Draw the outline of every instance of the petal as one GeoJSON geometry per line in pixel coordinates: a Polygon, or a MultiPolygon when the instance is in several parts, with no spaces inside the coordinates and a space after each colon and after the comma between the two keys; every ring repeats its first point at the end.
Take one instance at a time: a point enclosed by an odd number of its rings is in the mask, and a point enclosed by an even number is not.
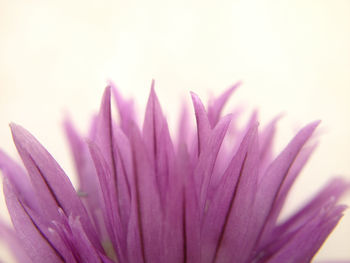
{"type": "Polygon", "coordinates": [[[17,261],[17,262],[24,263],[30,263],[32,262],[25,251],[22,244],[18,238],[15,231],[2,222],[0,222],[0,239],[7,245],[11,252],[11,256],[12,254],[17,261]]]}
{"type": "Polygon", "coordinates": [[[116,183],[116,162],[114,158],[114,153],[115,147],[114,149],[113,134],[113,126],[111,112],[111,91],[110,87],[107,87],[104,92],[101,104],[100,109],[96,122],[96,129],[94,138],[92,139],[96,144],[102,150],[103,157],[107,163],[109,169],[112,174],[112,179],[115,185],[116,183]]]}
{"type": "Polygon", "coordinates": [[[145,117],[143,125],[143,140],[145,144],[147,150],[149,154],[149,158],[155,172],[158,186],[162,199],[163,199],[166,191],[170,174],[172,170],[171,167],[174,162],[174,151],[169,132],[167,123],[165,117],[164,117],[157,97],[154,88],[154,82],[153,80],[146,110],[145,117]]]}
{"type": "MultiPolygon", "coordinates": [[[[143,141],[139,130],[135,125],[131,130],[130,139],[132,146],[135,171],[134,180],[136,193],[132,193],[132,213],[137,212],[138,223],[140,234],[142,252],[146,262],[162,262],[162,243],[161,230],[159,227],[163,222],[161,206],[160,193],[157,185],[156,178],[146,146],[143,141]]],[[[130,251],[131,253],[135,253],[135,251],[130,251]]],[[[136,215],[134,213],[131,218],[136,215]]],[[[130,233],[130,235],[134,235],[134,233],[130,233]]],[[[131,236],[134,240],[135,236],[131,236]]]]}
{"type": "Polygon", "coordinates": [[[17,236],[21,242],[25,251],[26,251],[29,258],[34,262],[43,263],[48,262],[64,262],[64,258],[60,254],[49,242],[45,236],[35,224],[31,218],[27,213],[24,208],[23,204],[18,198],[14,188],[9,181],[5,178],[3,183],[5,199],[11,218],[14,227],[16,231],[17,236]]]}
{"type": "MultiPolygon", "coordinates": [[[[256,231],[254,217],[255,208],[253,206],[257,188],[258,174],[258,168],[257,164],[259,159],[259,151],[258,144],[257,125],[254,126],[248,134],[247,142],[248,146],[247,150],[239,153],[237,159],[232,162],[238,161],[238,167],[231,167],[228,169],[234,169],[232,172],[236,178],[236,183],[234,183],[234,190],[229,200],[229,207],[225,216],[225,221],[220,233],[219,241],[218,241],[214,258],[218,262],[232,262],[232,258],[237,262],[245,262],[249,255],[254,244],[254,236],[256,235],[256,231]],[[241,162],[241,155],[243,155],[243,162],[241,162]]],[[[230,182],[222,182],[227,184],[230,182]]]]}
{"type": "Polygon", "coordinates": [[[271,234],[273,229],[276,225],[277,220],[285,202],[287,196],[295,180],[300,173],[304,166],[307,162],[311,155],[314,151],[317,145],[313,145],[313,146],[302,149],[293,164],[289,171],[281,188],[276,198],[276,201],[272,209],[266,222],[264,227],[264,231],[262,232],[261,237],[260,244],[264,244],[271,234]]]}
{"type": "Polygon", "coordinates": [[[89,145],[91,155],[95,164],[96,169],[103,198],[102,207],[104,214],[105,222],[108,234],[119,259],[123,262],[125,257],[124,252],[126,250],[121,248],[121,244],[125,244],[125,240],[121,240],[124,235],[120,232],[123,230],[120,219],[120,208],[118,204],[116,189],[113,184],[109,183],[114,180],[112,180],[112,175],[106,162],[103,158],[101,151],[96,144],[95,145],[92,141],[89,145]]]}
{"type": "Polygon", "coordinates": [[[241,82],[238,82],[231,87],[222,94],[217,98],[212,101],[213,102],[209,104],[208,109],[208,118],[211,125],[211,127],[215,127],[215,126],[218,122],[220,118],[220,115],[224,106],[230,97],[233,93],[241,84],[241,82]]]}
{"type": "Polygon", "coordinates": [[[0,168],[5,176],[6,176],[15,187],[19,194],[23,199],[25,203],[33,209],[38,210],[38,206],[36,198],[33,198],[34,192],[32,185],[28,176],[21,166],[19,165],[0,149],[0,168]]]}
{"type": "MultiPolygon", "coordinates": [[[[235,196],[238,192],[237,182],[242,175],[249,176],[250,171],[253,167],[246,167],[247,158],[252,158],[254,153],[253,149],[256,139],[257,134],[256,127],[249,129],[240,146],[240,147],[227,168],[213,198],[208,206],[208,210],[204,218],[201,239],[202,258],[203,262],[213,262],[214,257],[219,245],[220,239],[222,239],[228,225],[233,223],[229,222],[230,214],[237,204],[237,206],[241,205],[234,200],[235,196]]],[[[228,227],[227,231],[231,231],[228,227]]],[[[251,193],[250,190],[247,194],[251,193]]]]}
{"type": "Polygon", "coordinates": [[[192,139],[194,136],[194,131],[191,126],[189,110],[186,103],[184,101],[183,104],[181,108],[181,112],[180,117],[178,123],[178,128],[176,136],[177,147],[177,151],[179,151],[183,144],[184,145],[190,145],[193,143],[192,139]]]}
{"type": "Polygon", "coordinates": [[[275,117],[264,129],[259,136],[260,148],[260,159],[261,175],[263,171],[264,172],[267,166],[272,160],[272,153],[273,143],[276,131],[276,126],[277,122],[281,119],[282,115],[278,115],[280,116],[275,117]]]}
{"type": "Polygon", "coordinates": [[[256,226],[257,228],[261,227],[261,229],[257,241],[258,243],[263,233],[265,224],[275,205],[279,194],[287,176],[299,153],[320,122],[318,121],[308,125],[299,131],[297,135],[293,139],[287,146],[272,163],[267,169],[265,173],[260,179],[256,198],[255,207],[256,211],[258,212],[256,226]]]}
{"type": "Polygon", "coordinates": [[[78,175],[78,180],[79,187],[78,194],[86,207],[96,227],[100,226],[101,224],[98,219],[96,213],[100,210],[101,198],[101,193],[98,187],[98,179],[95,168],[92,161],[89,150],[86,143],[83,139],[78,133],[73,125],[69,119],[66,119],[64,123],[65,132],[67,137],[74,160],[75,167],[78,175]]]}
{"type": "Polygon", "coordinates": [[[227,115],[218,123],[214,130],[210,132],[210,136],[200,155],[198,161],[198,163],[194,171],[194,176],[195,182],[199,191],[199,196],[200,206],[204,211],[208,196],[207,196],[210,185],[212,175],[217,156],[231,120],[232,115],[227,115]]]}
{"type": "Polygon", "coordinates": [[[286,233],[292,232],[296,229],[300,228],[306,222],[326,204],[330,200],[337,202],[346,192],[350,190],[350,183],[345,181],[340,178],[335,178],[330,182],[309,202],[290,218],[285,222],[279,226],[274,230],[274,235],[278,236],[282,235],[286,233]]]}
{"type": "Polygon", "coordinates": [[[117,88],[113,82],[109,82],[109,86],[110,86],[112,90],[112,94],[116,101],[119,114],[121,122],[121,127],[123,131],[123,132],[128,133],[130,128],[130,123],[136,122],[136,119],[134,109],[134,104],[132,100],[129,101],[124,99],[119,92],[117,88]]]}
{"type": "MultiPolygon", "coordinates": [[[[71,215],[69,218],[69,225],[72,232],[71,238],[73,239],[74,248],[77,250],[78,254],[80,257],[80,262],[92,263],[103,262],[99,252],[96,248],[90,241],[88,237],[86,235],[82,226],[79,218],[73,218],[71,215]]],[[[108,261],[111,262],[113,261],[108,261]]]]}
{"type": "Polygon", "coordinates": [[[344,206],[335,206],[334,202],[331,204],[327,204],[321,209],[317,215],[312,218],[293,233],[285,237],[273,246],[278,249],[275,251],[262,251],[261,255],[267,254],[262,261],[274,262],[288,262],[286,261],[295,262],[310,262],[313,257],[317,252],[339,221],[343,215],[342,213],[346,207],[344,206]]]}
{"type": "Polygon", "coordinates": [[[204,149],[210,136],[211,130],[211,128],[209,120],[206,112],[204,106],[199,98],[195,93],[191,92],[191,95],[195,112],[197,127],[198,152],[198,156],[201,152],[203,148],[204,149]]]}
{"type": "Polygon", "coordinates": [[[114,131],[114,138],[115,146],[114,157],[116,161],[117,169],[117,185],[118,203],[120,208],[120,212],[121,222],[123,225],[123,230],[126,231],[126,227],[128,223],[130,214],[131,204],[131,194],[132,180],[134,171],[133,164],[131,147],[129,141],[127,137],[124,133],[119,127],[115,127],[114,131]]]}
{"type": "MultiPolygon", "coordinates": [[[[110,172],[111,176],[109,180],[109,186],[111,193],[115,193],[113,197],[117,202],[118,206],[116,207],[123,223],[123,230],[125,231],[130,209],[130,182],[129,182],[131,175],[130,164],[126,163],[131,161],[125,156],[123,156],[127,139],[122,130],[114,125],[111,114],[111,88],[107,87],[104,93],[102,100],[99,114],[97,120],[94,142],[100,150],[103,158],[106,162],[108,171],[110,172]],[[121,147],[117,145],[121,143],[121,147]]],[[[132,120],[129,120],[128,126],[130,126],[132,120]]]]}
{"type": "Polygon", "coordinates": [[[60,216],[58,211],[58,207],[62,208],[66,215],[71,215],[80,216],[85,230],[96,246],[102,250],[95,231],[84,207],[76,193],[69,179],[61,168],[54,159],[40,143],[26,130],[20,126],[15,124],[11,124],[11,128],[14,141],[18,151],[28,172],[42,210],[41,211],[43,217],[47,218],[47,220],[55,220],[60,221],[60,216]]]}
{"type": "Polygon", "coordinates": [[[118,127],[113,128],[115,148],[114,153],[114,159],[116,160],[117,178],[117,185],[118,203],[120,211],[120,218],[124,228],[125,228],[129,219],[131,203],[131,182],[133,175],[133,171],[131,150],[129,140],[122,130],[118,127]]]}
{"type": "Polygon", "coordinates": [[[195,189],[195,185],[193,175],[193,168],[191,167],[190,158],[189,154],[185,145],[181,145],[183,146],[179,150],[178,156],[179,176],[183,184],[183,189],[181,209],[182,210],[181,217],[182,229],[183,239],[183,262],[201,262],[200,248],[201,244],[200,221],[200,216],[201,216],[198,197],[195,189]]]}

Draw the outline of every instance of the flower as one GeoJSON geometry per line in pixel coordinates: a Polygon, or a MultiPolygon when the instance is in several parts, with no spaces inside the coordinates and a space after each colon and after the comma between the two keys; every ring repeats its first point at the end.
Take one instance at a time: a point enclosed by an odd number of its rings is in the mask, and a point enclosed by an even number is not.
{"type": "Polygon", "coordinates": [[[11,124],[13,139],[26,171],[4,153],[0,151],[0,166],[4,175],[3,181],[5,198],[14,229],[1,225],[0,229],[18,262],[118,262],[122,263],[189,262],[197,263],[252,262],[309,262],[313,257],[342,216],[345,206],[338,204],[338,200],[350,186],[340,178],[334,179],[327,185],[308,203],[283,223],[277,220],[293,183],[315,148],[315,144],[307,144],[319,122],[314,122],[301,129],[277,157],[273,158],[271,149],[277,118],[260,131],[254,114],[250,121],[242,131],[232,128],[233,114],[220,117],[223,106],[239,84],[235,85],[210,103],[207,111],[196,94],[191,93],[196,119],[196,129],[191,127],[185,110],[181,119],[176,140],[172,140],[167,123],[154,90],[153,82],[147,105],[142,131],[136,123],[132,102],[123,99],[112,83],[105,89],[99,113],[92,123],[90,132],[86,139],[79,135],[68,119],[64,125],[74,158],[79,181],[77,192],[67,176],[47,150],[26,130],[19,125],[11,124]],[[112,120],[111,103],[112,94],[117,104],[120,118],[118,124],[112,120]]]}

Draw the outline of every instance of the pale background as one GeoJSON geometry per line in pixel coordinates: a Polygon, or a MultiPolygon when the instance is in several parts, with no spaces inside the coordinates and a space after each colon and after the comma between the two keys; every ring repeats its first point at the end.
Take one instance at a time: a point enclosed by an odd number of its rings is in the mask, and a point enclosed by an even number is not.
{"type": "MultiPolygon", "coordinates": [[[[290,211],[318,189],[334,175],[341,175],[350,179],[350,90],[350,0],[252,1],[156,1],[94,1],[0,0],[0,147],[15,156],[8,125],[12,121],[19,123],[31,131],[52,153],[70,175],[73,171],[61,127],[64,112],[69,111],[79,127],[84,130],[92,113],[97,109],[107,79],[113,79],[124,94],[135,97],[141,111],[144,107],[152,78],[156,79],[156,89],[168,118],[173,123],[176,118],[181,99],[188,98],[188,91],[193,90],[206,100],[211,92],[216,94],[238,80],[243,80],[244,84],[232,100],[231,107],[236,104],[245,105],[250,110],[255,106],[259,108],[262,124],[283,110],[287,114],[279,125],[278,150],[282,147],[298,127],[316,119],[321,119],[323,133],[320,146],[297,183],[290,200],[290,211]]],[[[350,259],[350,212],[347,212],[340,225],[324,246],[316,259],[350,259]]],[[[2,207],[1,214],[6,217],[6,210],[2,207]]],[[[350,203],[349,197],[344,202],[350,203]]]]}

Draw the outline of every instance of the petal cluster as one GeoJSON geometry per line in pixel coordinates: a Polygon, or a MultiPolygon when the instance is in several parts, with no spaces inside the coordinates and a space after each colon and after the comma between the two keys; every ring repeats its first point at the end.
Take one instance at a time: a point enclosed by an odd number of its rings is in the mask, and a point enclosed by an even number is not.
{"type": "Polygon", "coordinates": [[[4,237],[18,262],[68,262],[171,263],[180,262],[208,263],[281,262],[309,262],[342,217],[345,206],[338,204],[339,199],[350,185],[339,178],[334,179],[303,207],[289,218],[281,223],[278,219],[292,185],[315,148],[310,139],[319,122],[310,123],[301,129],[277,157],[272,154],[272,145],[278,117],[261,130],[254,113],[244,129],[236,129],[234,113],[222,117],[221,112],[229,97],[239,84],[235,85],[217,98],[213,99],[206,108],[196,94],[191,93],[195,113],[196,125],[191,124],[185,109],[179,124],[179,131],[175,138],[170,137],[168,125],[155,92],[153,81],[142,128],[137,123],[132,101],[124,100],[112,83],[106,88],[98,115],[93,119],[89,133],[85,136],[80,135],[68,119],[64,126],[74,159],[79,184],[76,190],[66,174],[52,156],[27,130],[16,124],[11,124],[13,139],[25,169],[0,150],[0,167],[4,175],[3,182],[5,199],[13,225],[13,229],[0,223],[0,235],[4,237]],[[112,117],[111,100],[116,102],[119,118],[118,122],[112,117]]]}

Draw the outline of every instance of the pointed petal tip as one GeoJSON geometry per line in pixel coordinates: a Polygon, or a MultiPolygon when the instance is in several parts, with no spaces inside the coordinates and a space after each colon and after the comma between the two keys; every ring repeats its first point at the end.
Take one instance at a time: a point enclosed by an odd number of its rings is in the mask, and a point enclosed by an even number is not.
{"type": "Polygon", "coordinates": [[[111,100],[111,87],[109,86],[107,86],[104,91],[101,101],[100,108],[100,114],[104,111],[108,112],[110,108],[111,100]]]}
{"type": "Polygon", "coordinates": [[[69,126],[73,125],[73,119],[71,113],[68,111],[64,111],[63,113],[63,117],[61,121],[61,123],[64,129],[69,126]]]}
{"type": "Polygon", "coordinates": [[[275,124],[276,123],[286,116],[287,114],[287,113],[283,111],[281,112],[274,117],[271,122],[271,123],[275,124]]]}
{"type": "Polygon", "coordinates": [[[117,107],[121,107],[122,103],[123,105],[124,100],[122,95],[117,86],[113,81],[109,80],[107,82],[108,87],[109,86],[114,97],[114,98],[119,106],[117,107]]]}
{"type": "Polygon", "coordinates": [[[241,86],[242,86],[243,82],[244,81],[240,80],[239,81],[232,85],[231,86],[229,89],[231,93],[232,92],[241,86]]]}
{"type": "Polygon", "coordinates": [[[147,106],[145,107],[148,107],[152,105],[156,104],[160,106],[159,100],[155,90],[155,82],[153,78],[152,81],[151,86],[148,98],[147,106]]]}
{"type": "Polygon", "coordinates": [[[151,89],[150,94],[153,94],[151,95],[155,94],[155,79],[152,79],[151,84],[151,89]]]}
{"type": "Polygon", "coordinates": [[[112,86],[111,85],[107,85],[105,88],[104,95],[105,97],[105,95],[110,96],[112,86]]]}
{"type": "Polygon", "coordinates": [[[310,126],[311,126],[316,128],[321,122],[321,120],[316,120],[312,122],[311,121],[310,126]]]}
{"type": "Polygon", "coordinates": [[[224,103],[230,98],[233,93],[234,92],[242,85],[242,81],[239,81],[229,87],[219,98],[224,99],[224,103]]]}
{"type": "Polygon", "coordinates": [[[115,82],[109,79],[105,82],[107,83],[107,87],[109,87],[111,91],[112,96],[113,95],[117,102],[118,103],[124,102],[124,100],[121,92],[120,91],[119,87],[115,84],[115,82]]]}
{"type": "Polygon", "coordinates": [[[107,86],[114,87],[116,87],[115,83],[110,79],[107,79],[106,82],[107,86]]]}
{"type": "Polygon", "coordinates": [[[305,126],[299,130],[298,134],[302,135],[303,134],[307,138],[311,137],[314,132],[319,125],[321,121],[320,120],[316,120],[316,121],[310,123],[305,126]]]}
{"type": "Polygon", "coordinates": [[[13,138],[16,134],[22,133],[20,134],[27,133],[28,133],[28,131],[20,125],[13,122],[12,121],[9,125],[13,138]]]}
{"type": "Polygon", "coordinates": [[[15,144],[17,148],[21,143],[22,146],[24,142],[28,140],[28,141],[32,141],[34,137],[30,132],[20,125],[15,123],[10,123],[10,128],[14,144],[15,144]]]}
{"type": "Polygon", "coordinates": [[[197,104],[197,103],[201,102],[200,98],[199,97],[195,92],[191,91],[190,92],[191,97],[192,101],[192,102],[197,104]]]}
{"type": "Polygon", "coordinates": [[[196,92],[190,91],[190,95],[192,99],[192,100],[197,97],[199,96],[195,93],[196,92]]]}
{"type": "Polygon", "coordinates": [[[231,113],[232,114],[228,114],[222,117],[218,123],[217,123],[215,127],[219,126],[219,124],[223,124],[224,126],[228,126],[232,120],[232,119],[234,115],[231,113]]]}
{"type": "Polygon", "coordinates": [[[149,99],[153,98],[151,99],[157,98],[157,97],[155,89],[155,81],[153,78],[152,80],[149,94],[149,99]]]}
{"type": "Polygon", "coordinates": [[[242,85],[243,85],[244,80],[243,82],[243,80],[240,80],[236,82],[233,86],[237,86],[238,87],[242,85]]]}
{"type": "Polygon", "coordinates": [[[15,126],[19,126],[19,125],[13,122],[11,122],[10,121],[9,126],[11,129],[17,127],[15,126]]]}

